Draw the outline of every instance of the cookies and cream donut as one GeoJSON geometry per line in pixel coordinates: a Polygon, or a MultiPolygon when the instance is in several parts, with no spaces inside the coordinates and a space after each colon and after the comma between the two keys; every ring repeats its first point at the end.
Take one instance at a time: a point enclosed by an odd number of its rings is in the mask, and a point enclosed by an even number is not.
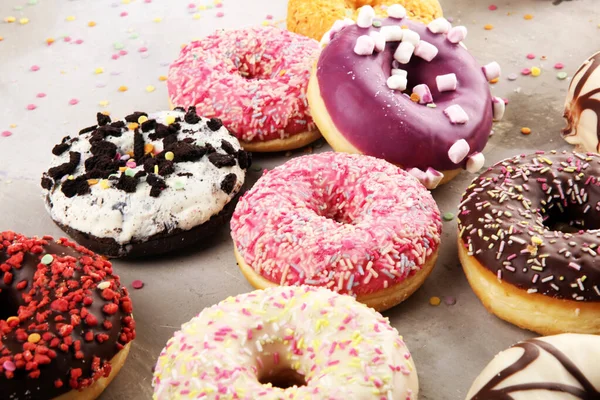
{"type": "Polygon", "coordinates": [[[321,137],[310,114],[306,98],[306,90],[312,66],[319,53],[319,46],[316,41],[276,27],[253,27],[237,30],[220,30],[198,41],[194,41],[183,48],[179,56],[170,66],[167,83],[171,106],[196,106],[199,114],[221,119],[223,123],[240,141],[245,150],[259,152],[271,152],[295,149],[306,145],[321,137]]]}
{"type": "Polygon", "coordinates": [[[473,181],[464,194],[459,207],[458,221],[459,237],[459,256],[470,284],[486,308],[501,318],[521,327],[546,335],[561,333],[600,333],[600,274],[598,248],[600,233],[600,155],[571,152],[539,152],[527,155],[521,155],[499,162],[473,181]]]}
{"type": "Polygon", "coordinates": [[[195,243],[215,231],[232,212],[232,202],[244,183],[246,169],[250,164],[250,155],[241,149],[237,139],[229,134],[219,119],[199,117],[191,106],[187,111],[180,109],[152,114],[136,112],[112,123],[110,117],[99,113],[97,124],[84,129],[76,137],[66,137],[52,151],[54,155],[50,169],[43,175],[42,185],[48,211],[55,222],[80,243],[97,252],[111,257],[148,255],[168,252],[195,243]]]}
{"type": "Polygon", "coordinates": [[[358,10],[360,6],[367,4],[372,6],[376,15],[382,17],[387,16],[388,8],[392,6],[392,11],[399,5],[404,7],[408,16],[414,20],[428,23],[435,19],[442,17],[442,8],[437,0],[371,0],[367,2],[354,0],[288,0],[287,29],[294,32],[310,37],[319,41],[323,36],[337,20],[342,20],[349,17],[356,20],[358,15],[358,10]]]}
{"type": "Polygon", "coordinates": [[[239,267],[253,286],[259,288],[281,285],[313,285],[326,287],[338,292],[356,296],[358,300],[379,311],[390,308],[404,300],[420,287],[435,265],[441,238],[441,220],[438,208],[430,193],[412,176],[386,161],[369,156],[327,152],[293,159],[263,175],[254,186],[240,200],[231,219],[231,232],[239,267]]]}
{"type": "Polygon", "coordinates": [[[0,232],[0,263],[2,274],[0,282],[0,395],[3,399],[28,400],[95,400],[118,373],[125,361],[132,341],[135,337],[135,323],[132,317],[132,303],[127,290],[113,272],[111,263],[81,246],[64,239],[55,240],[48,236],[41,238],[30,238],[11,232],[0,232]]]}
{"type": "Polygon", "coordinates": [[[564,116],[567,121],[567,126],[563,130],[563,137],[569,143],[575,145],[578,151],[600,152],[600,67],[600,51],[586,60],[580,67],[574,75],[571,81],[566,102],[564,116]]]}
{"type": "Polygon", "coordinates": [[[348,296],[342,296],[322,288],[303,286],[299,287],[277,287],[232,297],[203,311],[174,334],[160,354],[155,369],[153,383],[155,400],[180,399],[235,399],[246,400],[313,399],[416,400],[418,396],[418,377],[411,355],[402,339],[386,318],[348,296]]]}
{"type": "Polygon", "coordinates": [[[563,400],[584,399],[589,400],[600,399],[600,370],[597,363],[600,358],[600,336],[577,334],[563,334],[523,341],[498,354],[482,372],[473,384],[465,400],[563,400]]]}
{"type": "Polygon", "coordinates": [[[427,26],[404,17],[407,13],[389,9],[389,17],[384,19],[374,18],[371,7],[366,6],[360,9],[357,24],[340,20],[322,40],[325,45],[309,83],[308,97],[313,117],[322,134],[336,151],[365,154],[385,159],[411,172],[427,187],[431,189],[450,180],[463,169],[476,173],[484,164],[483,150],[490,134],[493,120],[501,118],[504,112],[505,101],[491,96],[488,81],[498,78],[501,69],[495,61],[482,68],[461,44],[466,35],[466,27],[460,26],[452,27],[446,19],[436,19],[427,26]]]}

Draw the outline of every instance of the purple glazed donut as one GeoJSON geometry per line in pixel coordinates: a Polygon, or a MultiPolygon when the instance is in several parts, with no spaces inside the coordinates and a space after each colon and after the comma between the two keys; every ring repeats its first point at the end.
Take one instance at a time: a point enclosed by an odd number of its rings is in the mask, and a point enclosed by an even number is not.
{"type": "Polygon", "coordinates": [[[500,67],[495,61],[482,68],[460,42],[466,37],[466,28],[459,26],[452,28],[447,20],[440,18],[427,25],[408,20],[401,6],[395,5],[388,9],[389,19],[376,19],[369,6],[362,7],[356,25],[349,20],[338,21],[321,41],[325,45],[310,82],[308,93],[311,112],[321,132],[336,151],[366,154],[385,159],[408,170],[430,189],[451,179],[463,168],[476,173],[484,164],[483,150],[490,134],[493,119],[501,119],[505,107],[504,100],[491,96],[488,81],[500,76],[500,67]]]}

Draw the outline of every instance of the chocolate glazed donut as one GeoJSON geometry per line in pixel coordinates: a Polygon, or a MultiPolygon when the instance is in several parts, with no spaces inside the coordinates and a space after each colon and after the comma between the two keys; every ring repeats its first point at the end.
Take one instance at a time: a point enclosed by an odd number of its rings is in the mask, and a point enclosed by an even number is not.
{"type": "Polygon", "coordinates": [[[77,393],[78,398],[95,398],[117,373],[124,361],[131,341],[135,338],[135,324],[131,315],[132,305],[126,288],[122,287],[118,276],[113,275],[110,263],[86,249],[64,239],[55,241],[48,237],[33,240],[11,232],[2,232],[0,236],[0,266],[3,278],[0,282],[0,330],[2,334],[0,341],[0,383],[2,398],[36,400],[56,398],[70,392],[93,390],[93,394],[77,393]],[[97,388],[91,389],[101,379],[105,381],[97,388]],[[119,363],[110,363],[117,358],[119,363]]]}
{"type": "Polygon", "coordinates": [[[600,155],[574,153],[538,152],[527,156],[523,155],[502,161],[474,180],[465,193],[459,207],[459,254],[471,286],[487,308],[500,317],[522,327],[544,334],[568,332],[585,333],[600,333],[600,259],[598,255],[598,243],[600,232],[600,155]]]}

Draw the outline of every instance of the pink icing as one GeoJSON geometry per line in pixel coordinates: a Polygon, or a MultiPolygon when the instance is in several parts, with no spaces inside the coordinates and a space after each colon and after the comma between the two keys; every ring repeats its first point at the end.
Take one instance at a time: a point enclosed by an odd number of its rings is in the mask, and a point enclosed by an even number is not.
{"type": "Polygon", "coordinates": [[[184,47],[176,61],[170,67],[168,78],[168,92],[173,106],[196,106],[200,116],[220,118],[226,127],[240,139],[246,141],[262,141],[288,137],[297,133],[314,130],[315,126],[310,115],[306,98],[306,90],[312,65],[319,53],[318,42],[294,33],[273,27],[256,27],[230,31],[218,31],[200,41],[195,41],[184,47]]]}
{"type": "Polygon", "coordinates": [[[246,263],[265,278],[277,284],[294,285],[305,284],[323,286],[342,293],[361,295],[371,293],[402,282],[421,269],[426,260],[439,246],[441,230],[440,213],[431,195],[415,178],[388,162],[368,156],[328,152],[296,158],[266,173],[239,201],[231,221],[232,236],[236,246],[246,263]]]}

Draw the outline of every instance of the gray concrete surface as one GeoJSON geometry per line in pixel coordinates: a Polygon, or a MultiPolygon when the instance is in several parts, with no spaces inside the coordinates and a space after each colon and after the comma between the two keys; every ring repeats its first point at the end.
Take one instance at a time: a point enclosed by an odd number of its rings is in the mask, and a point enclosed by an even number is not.
{"type": "MultiPolygon", "coordinates": [[[[39,176],[47,165],[51,146],[67,133],[73,134],[92,122],[100,100],[107,99],[113,115],[122,115],[135,109],[154,110],[167,108],[166,88],[156,77],[166,74],[166,63],[176,56],[179,45],[221,27],[258,24],[270,13],[277,19],[285,16],[285,0],[223,1],[224,18],[214,18],[215,10],[201,11],[202,17],[196,22],[185,9],[190,1],[155,0],[147,5],[140,0],[127,4],[110,1],[51,1],[27,7],[24,1],[3,0],[0,4],[0,19],[10,15],[30,17],[29,25],[0,23],[0,84],[0,131],[13,131],[11,138],[0,137],[0,229],[32,234],[61,234],[46,214],[40,197],[39,176]],[[82,46],[57,43],[47,48],[44,38],[63,34],[84,39],[82,46]],[[110,60],[113,42],[121,40],[127,44],[128,59],[110,60]],[[64,23],[67,15],[76,15],[78,27],[64,23]],[[146,45],[150,55],[144,59],[135,48],[146,45]],[[84,26],[89,19],[97,22],[94,33],[84,26]],[[40,104],[34,112],[24,110],[27,103],[40,104]],[[102,65],[107,71],[98,77],[93,70],[102,65]],[[118,94],[117,86],[126,84],[131,90],[118,94]],[[117,19],[121,11],[129,11],[127,21],[117,19]],[[76,97],[81,101],[75,106],[68,106],[68,99],[76,97]],[[36,74],[28,70],[33,63],[42,66],[36,74]],[[155,84],[156,92],[146,94],[144,87],[155,84]],[[46,91],[48,98],[37,100],[34,94],[46,91]],[[158,16],[164,17],[161,23],[152,22],[158,16]],[[132,32],[140,36],[130,40],[132,32]]],[[[571,74],[587,56],[598,50],[600,7],[598,0],[574,0],[555,5],[549,0],[496,1],[448,0],[443,2],[446,15],[470,28],[466,44],[482,64],[496,60],[503,66],[503,78],[492,89],[494,94],[510,100],[504,121],[494,126],[495,133],[485,151],[487,166],[508,156],[538,149],[566,149],[559,132],[563,124],[561,116],[569,80],[557,80],[553,64],[562,62],[571,74]],[[544,67],[538,78],[518,76],[516,81],[507,81],[507,75],[535,65],[544,67]],[[524,137],[519,131],[524,125],[532,128],[532,134],[524,137]],[[527,53],[535,53],[537,60],[526,60],[527,53]],[[492,2],[499,7],[495,12],[487,9],[492,2]],[[493,24],[494,30],[483,30],[485,24],[493,24]],[[535,17],[527,22],[523,17],[526,13],[535,17]]],[[[533,334],[512,326],[487,313],[472,292],[461,269],[456,250],[456,222],[444,222],[443,242],[437,266],[423,287],[406,302],[386,313],[408,344],[417,365],[421,387],[420,400],[463,399],[471,383],[496,352],[533,334]],[[454,296],[456,305],[429,306],[430,296],[454,296]]],[[[124,369],[100,398],[110,400],[151,398],[152,368],[159,352],[178,327],[206,307],[232,295],[252,290],[237,269],[227,226],[202,248],[140,262],[114,261],[115,267],[126,285],[139,278],[145,282],[145,288],[132,292],[138,335],[124,369]]],[[[433,192],[442,212],[455,212],[460,196],[474,175],[465,172],[449,184],[433,192]]],[[[256,157],[256,165],[269,169],[288,160],[284,154],[256,157]]],[[[248,180],[255,181],[260,173],[252,171],[248,180]]]]}

